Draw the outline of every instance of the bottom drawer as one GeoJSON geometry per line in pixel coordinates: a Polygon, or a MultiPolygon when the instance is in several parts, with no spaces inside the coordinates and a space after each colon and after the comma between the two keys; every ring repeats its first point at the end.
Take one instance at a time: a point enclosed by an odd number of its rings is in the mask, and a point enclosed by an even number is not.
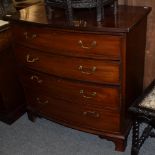
{"type": "Polygon", "coordinates": [[[71,127],[78,127],[86,129],[91,129],[100,131],[115,132],[119,132],[120,130],[120,115],[118,112],[110,111],[103,110],[95,108],[96,109],[89,107],[91,106],[80,106],[75,103],[71,102],[67,102],[63,100],[54,99],[45,95],[44,95],[40,92],[34,94],[33,92],[27,91],[29,92],[27,95],[28,105],[32,108],[38,113],[50,119],[55,120],[59,122],[64,123],[71,127]]]}

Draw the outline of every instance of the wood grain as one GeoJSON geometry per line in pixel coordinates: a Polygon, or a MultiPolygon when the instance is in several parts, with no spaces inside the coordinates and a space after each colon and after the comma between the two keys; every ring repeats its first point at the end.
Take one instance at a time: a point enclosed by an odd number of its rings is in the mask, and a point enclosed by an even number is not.
{"type": "Polygon", "coordinates": [[[31,47],[40,49],[45,50],[51,53],[75,56],[84,57],[89,57],[101,59],[108,59],[119,60],[120,58],[120,54],[122,37],[120,36],[113,36],[105,35],[80,33],[76,33],[76,35],[75,36],[75,32],[69,32],[51,31],[51,29],[45,28],[40,29],[39,27],[28,26],[22,27],[16,25],[16,26],[12,27],[14,28],[14,34],[16,34],[14,39],[16,39],[18,43],[31,47]]]}
{"type": "MultiPolygon", "coordinates": [[[[152,7],[152,10],[148,17],[147,34],[147,41],[145,55],[145,67],[144,84],[144,88],[146,88],[152,81],[153,79],[154,81],[155,75],[155,68],[154,70],[155,64],[155,46],[154,42],[155,38],[155,4],[154,0],[140,0],[142,1],[136,0],[127,0],[127,4],[129,5],[138,6],[147,6],[152,7]]],[[[123,0],[122,3],[124,3],[123,0]]]]}
{"type": "Polygon", "coordinates": [[[97,23],[92,11],[90,16],[89,12],[85,10],[75,13],[75,19],[80,19],[86,21],[86,25],[75,26],[68,22],[62,10],[55,10],[55,16],[50,19],[47,18],[48,14],[45,9],[44,5],[36,5],[29,8],[29,10],[25,9],[19,12],[20,16],[12,16],[11,19],[13,27],[13,34],[17,37],[14,41],[14,50],[20,71],[19,75],[23,84],[27,98],[27,107],[30,120],[34,120],[34,116],[41,116],[79,130],[85,131],[99,135],[115,142],[116,146],[116,150],[124,151],[126,144],[127,138],[131,125],[131,121],[127,110],[134,100],[139,96],[142,91],[143,84],[144,54],[145,48],[147,16],[151,9],[138,6],[119,6],[117,14],[114,15],[113,8],[107,8],[105,12],[105,17],[102,22],[97,23]],[[92,55],[87,52],[76,44],[82,36],[83,46],[89,46],[94,39],[99,43],[96,47],[91,49],[92,55]],[[27,78],[32,73],[35,80],[30,82],[27,78]],[[19,28],[19,31],[15,28],[17,24],[19,28]],[[92,101],[88,101],[89,97],[91,97],[92,101]],[[54,35],[54,32],[61,35],[54,35]],[[28,72],[21,72],[26,69],[28,72]],[[93,96],[96,91],[96,98],[93,96]],[[106,99],[103,97],[106,93],[106,99]],[[23,37],[23,33],[26,38],[23,37]],[[31,82],[37,82],[35,84],[31,82]]]}
{"type": "Polygon", "coordinates": [[[6,123],[11,124],[15,121],[21,116],[25,113],[25,102],[24,93],[20,83],[19,82],[18,77],[16,71],[16,66],[15,62],[14,57],[11,46],[10,47],[11,41],[11,34],[9,29],[0,33],[0,120],[4,121],[6,123]]]}
{"type": "Polygon", "coordinates": [[[119,84],[120,80],[119,62],[115,61],[104,61],[100,60],[84,59],[72,57],[67,57],[59,55],[54,55],[37,51],[37,50],[21,47],[23,46],[19,46],[15,48],[16,57],[21,64],[23,64],[28,67],[36,70],[61,77],[65,77],[67,78],[80,80],[96,82],[104,83],[119,84]],[[28,62],[27,59],[31,60],[36,59],[38,59],[34,62],[28,62]]]}
{"type": "Polygon", "coordinates": [[[77,105],[83,106],[89,106],[94,107],[100,109],[108,109],[113,110],[119,112],[120,108],[119,99],[120,101],[120,87],[102,86],[91,83],[86,83],[77,81],[73,81],[60,78],[53,76],[51,76],[37,72],[25,69],[20,72],[22,82],[24,86],[24,87],[28,88],[28,93],[30,89],[30,85],[34,90],[34,92],[37,91],[42,91],[44,92],[53,98],[56,98],[70,102],[75,101],[73,102],[77,105]]]}

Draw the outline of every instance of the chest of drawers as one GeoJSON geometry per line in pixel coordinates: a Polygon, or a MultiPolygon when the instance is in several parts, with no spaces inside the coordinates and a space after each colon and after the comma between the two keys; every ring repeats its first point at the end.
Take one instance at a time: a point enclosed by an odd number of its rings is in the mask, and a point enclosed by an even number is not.
{"type": "Polygon", "coordinates": [[[66,24],[64,20],[59,26],[55,26],[54,23],[45,20],[46,12],[44,12],[44,6],[39,5],[33,6],[29,8],[30,17],[25,15],[27,9],[20,11],[20,19],[12,18],[12,28],[14,39],[14,52],[19,68],[19,77],[24,88],[27,101],[27,110],[29,119],[33,121],[36,116],[41,116],[69,127],[99,135],[101,137],[114,141],[116,146],[116,150],[122,151],[125,149],[127,136],[131,125],[127,110],[129,105],[141,94],[143,81],[144,60],[146,27],[147,18],[150,8],[145,9],[142,7],[128,7],[127,17],[123,17],[124,6],[120,7],[118,13],[119,20],[113,25],[113,18],[106,18],[102,26],[92,25],[88,22],[88,27],[70,27],[67,25],[62,28],[62,23],[66,24]],[[37,9],[43,11],[43,15],[40,17],[37,16],[37,9]],[[35,6],[35,14],[32,10],[35,6]],[[137,16],[134,15],[137,11],[137,16]]]}
{"type": "Polygon", "coordinates": [[[0,31],[0,121],[2,121],[8,124],[12,124],[15,121],[21,116],[25,113],[25,102],[23,90],[20,83],[19,82],[17,74],[15,70],[16,68],[14,57],[11,46],[10,47],[11,39],[11,32],[8,25],[2,28],[4,29],[0,28],[1,33],[0,31]]]}

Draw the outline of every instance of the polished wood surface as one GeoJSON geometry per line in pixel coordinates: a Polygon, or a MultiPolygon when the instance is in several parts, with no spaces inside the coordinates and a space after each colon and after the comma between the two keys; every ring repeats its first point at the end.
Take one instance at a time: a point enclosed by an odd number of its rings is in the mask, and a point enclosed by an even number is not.
{"type": "Polygon", "coordinates": [[[141,18],[148,14],[151,10],[151,8],[147,7],[142,7],[138,6],[132,7],[134,6],[129,6],[121,5],[123,6],[118,6],[118,10],[116,14],[113,13],[113,8],[109,8],[105,9],[105,18],[101,22],[97,22],[95,18],[96,16],[95,11],[81,10],[75,12],[74,17],[74,21],[70,21],[69,22],[68,17],[66,17],[63,10],[53,9],[55,10],[48,11],[46,7],[42,4],[37,4],[39,5],[34,5],[30,7],[26,8],[22,10],[17,14],[12,16],[13,17],[5,17],[6,19],[23,22],[27,22],[30,24],[34,24],[40,26],[44,26],[44,25],[55,28],[65,28],[65,30],[74,30],[72,31],[78,30],[92,32],[90,31],[104,32],[108,33],[109,32],[129,32],[137,23],[141,18]]]}
{"type": "Polygon", "coordinates": [[[24,87],[28,88],[28,93],[31,89],[30,86],[37,91],[43,91],[50,96],[54,98],[56,98],[64,100],[70,102],[74,101],[76,103],[72,105],[76,104],[81,106],[86,105],[101,109],[110,109],[115,111],[119,111],[120,107],[119,102],[120,98],[119,93],[120,95],[120,91],[118,87],[105,86],[105,87],[91,83],[82,83],[78,81],[72,80],[73,81],[60,78],[53,76],[49,76],[49,75],[36,72],[29,70],[25,69],[20,72],[22,82],[23,82],[24,87]]]}
{"type": "Polygon", "coordinates": [[[107,6],[105,19],[101,22],[97,22],[93,13],[87,10],[75,12],[75,21],[69,21],[62,10],[53,10],[53,14],[49,14],[44,5],[36,5],[20,11],[20,13],[6,18],[11,20],[13,36],[15,36],[14,42],[14,51],[19,68],[19,76],[24,88],[27,100],[27,107],[29,119],[33,121],[36,116],[41,116],[67,126],[84,131],[99,135],[115,142],[116,150],[123,151],[126,146],[127,137],[131,126],[130,118],[127,111],[129,105],[142,93],[145,46],[146,38],[146,31],[147,15],[151,9],[142,7],[135,7],[119,6],[117,14],[113,15],[113,8],[107,6]]]}
{"type": "Polygon", "coordinates": [[[82,33],[76,33],[76,35],[75,36],[75,32],[62,32],[54,30],[52,32],[50,28],[42,28],[34,26],[24,26],[24,25],[21,27],[17,25],[14,25],[14,31],[16,35],[14,36],[15,41],[17,37],[17,42],[23,45],[25,44],[29,46],[30,47],[34,48],[38,47],[38,49],[46,50],[46,51],[57,54],[76,56],[83,57],[89,57],[101,59],[100,58],[108,59],[119,60],[120,58],[121,43],[123,38],[120,36],[114,36],[95,34],[94,35],[86,33],[80,34],[82,33]]]}
{"type": "Polygon", "coordinates": [[[33,107],[41,116],[45,116],[45,117],[62,123],[67,124],[76,128],[76,127],[80,127],[86,130],[87,128],[93,130],[101,131],[102,132],[106,131],[107,132],[119,132],[120,130],[120,114],[117,112],[102,110],[99,108],[90,108],[92,107],[86,105],[80,106],[72,102],[67,102],[64,100],[53,98],[47,94],[42,93],[44,92],[39,91],[35,91],[28,89],[26,90],[27,94],[26,94],[29,101],[29,106],[33,107]],[[33,95],[30,94],[33,93],[33,95]]]}
{"type": "Polygon", "coordinates": [[[18,46],[16,49],[15,54],[16,52],[16,57],[20,63],[33,69],[35,69],[39,71],[48,73],[53,75],[77,79],[87,81],[91,81],[105,83],[118,84],[120,83],[120,79],[119,62],[111,61],[105,61],[88,59],[84,59],[71,57],[67,57],[58,55],[54,55],[46,53],[42,53],[41,51],[33,50],[29,48],[26,48],[18,46]],[[63,63],[63,68],[62,66],[63,63]]]}
{"type": "Polygon", "coordinates": [[[22,116],[25,111],[25,104],[24,93],[20,83],[19,82],[16,71],[16,67],[14,59],[14,57],[11,46],[10,47],[11,39],[11,32],[9,28],[1,32],[0,33],[0,120],[5,122],[9,124],[13,123],[16,120],[21,116],[22,116]]]}
{"type": "Polygon", "coordinates": [[[126,0],[128,5],[137,6],[137,5],[142,6],[148,6],[152,7],[152,10],[148,17],[147,32],[146,48],[145,63],[145,67],[144,82],[144,86],[145,88],[150,84],[153,79],[154,81],[155,75],[155,68],[154,70],[155,62],[155,46],[154,42],[155,38],[155,4],[154,0],[140,0],[142,1],[136,0],[126,0]]]}
{"type": "Polygon", "coordinates": [[[3,28],[0,28],[0,54],[2,52],[7,48],[11,41],[11,31],[9,30],[9,26],[3,26],[3,28]]]}

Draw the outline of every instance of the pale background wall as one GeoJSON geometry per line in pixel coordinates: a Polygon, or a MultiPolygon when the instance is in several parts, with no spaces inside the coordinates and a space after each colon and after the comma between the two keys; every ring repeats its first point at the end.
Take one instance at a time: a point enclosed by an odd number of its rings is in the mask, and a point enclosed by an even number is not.
{"type": "Polygon", "coordinates": [[[118,0],[119,4],[125,4],[127,0],[118,0]]]}
{"type": "Polygon", "coordinates": [[[152,11],[149,15],[148,17],[148,21],[147,38],[146,52],[145,61],[145,70],[144,83],[144,87],[146,87],[155,77],[155,0],[118,0],[120,4],[122,4],[126,3],[128,5],[135,5],[144,6],[148,6],[152,7],[152,11]]]}

